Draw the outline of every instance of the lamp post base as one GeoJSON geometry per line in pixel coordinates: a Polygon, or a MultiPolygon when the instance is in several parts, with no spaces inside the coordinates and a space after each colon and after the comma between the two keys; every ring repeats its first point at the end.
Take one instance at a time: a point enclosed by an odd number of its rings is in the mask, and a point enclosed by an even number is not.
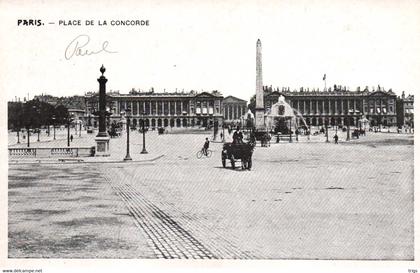
{"type": "Polygon", "coordinates": [[[97,136],[95,139],[96,144],[95,151],[95,156],[110,156],[109,147],[109,142],[110,138],[108,137],[101,137],[97,136]]]}
{"type": "Polygon", "coordinates": [[[122,160],[127,161],[132,161],[132,158],[128,155],[122,160]]]}
{"type": "Polygon", "coordinates": [[[139,153],[142,154],[148,154],[147,150],[145,149],[144,149],[139,153]]]}

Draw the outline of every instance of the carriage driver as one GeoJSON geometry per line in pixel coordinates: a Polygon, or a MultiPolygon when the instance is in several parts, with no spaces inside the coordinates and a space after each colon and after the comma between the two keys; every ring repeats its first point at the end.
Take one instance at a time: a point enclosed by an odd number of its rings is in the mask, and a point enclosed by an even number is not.
{"type": "Polygon", "coordinates": [[[240,126],[237,126],[237,128],[235,132],[233,134],[233,144],[239,144],[243,143],[243,135],[241,131],[240,130],[240,126]]]}

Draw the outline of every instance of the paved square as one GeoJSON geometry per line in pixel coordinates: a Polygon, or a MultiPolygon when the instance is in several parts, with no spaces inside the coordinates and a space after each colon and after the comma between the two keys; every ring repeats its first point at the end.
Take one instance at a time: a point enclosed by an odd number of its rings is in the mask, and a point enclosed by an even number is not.
{"type": "MultiPolygon", "coordinates": [[[[369,133],[367,137],[337,144],[323,142],[323,138],[303,139],[299,142],[272,144],[269,148],[256,147],[253,158],[253,170],[222,168],[220,156],[222,143],[211,143],[210,148],[214,153],[211,158],[197,159],[195,155],[204,142],[205,134],[176,134],[158,135],[150,132],[147,137],[149,158],[165,155],[154,162],[57,164],[11,164],[9,170],[9,257],[100,258],[231,258],[250,259],[376,259],[409,260],[414,258],[413,203],[414,157],[413,135],[402,135],[391,133],[369,133]]],[[[125,153],[125,138],[111,139],[111,148],[121,161],[125,153]]],[[[133,159],[141,159],[141,135],[133,132],[131,151],[133,159]]],[[[94,143],[87,135],[81,137],[86,145],[94,143]]]]}

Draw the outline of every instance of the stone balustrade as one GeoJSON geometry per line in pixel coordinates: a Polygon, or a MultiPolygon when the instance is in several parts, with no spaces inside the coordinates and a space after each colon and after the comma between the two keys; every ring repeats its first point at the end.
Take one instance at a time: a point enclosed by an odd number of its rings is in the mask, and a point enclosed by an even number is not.
{"type": "Polygon", "coordinates": [[[14,158],[19,157],[31,157],[35,158],[46,157],[85,157],[94,156],[95,151],[95,147],[54,147],[52,148],[8,148],[9,152],[9,156],[14,158]]]}

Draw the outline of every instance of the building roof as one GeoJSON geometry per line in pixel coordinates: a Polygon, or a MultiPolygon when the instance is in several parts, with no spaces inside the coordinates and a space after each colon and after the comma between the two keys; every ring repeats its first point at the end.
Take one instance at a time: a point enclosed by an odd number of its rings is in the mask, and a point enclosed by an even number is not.
{"type": "Polygon", "coordinates": [[[269,92],[268,91],[267,96],[273,96],[278,97],[276,96],[282,95],[286,97],[294,97],[298,96],[307,97],[319,97],[323,96],[334,97],[346,97],[369,96],[396,96],[394,92],[390,91],[385,92],[383,91],[376,91],[372,92],[368,91],[346,91],[340,90],[342,91],[277,91],[269,92]]]}
{"type": "Polygon", "coordinates": [[[230,95],[226,97],[223,100],[224,103],[229,102],[236,102],[247,103],[247,101],[230,95]]]}
{"type": "MultiPolygon", "coordinates": [[[[107,92],[106,95],[112,97],[123,97],[127,98],[144,97],[169,97],[167,98],[176,97],[183,97],[187,98],[200,97],[216,97],[223,98],[222,94],[218,91],[216,90],[209,92],[204,91],[200,92],[199,92],[192,90],[189,92],[153,92],[155,91],[139,92],[131,90],[128,94],[122,94],[116,91],[111,92],[107,92]]],[[[98,96],[98,92],[89,92],[85,95],[89,97],[98,96]]]]}

